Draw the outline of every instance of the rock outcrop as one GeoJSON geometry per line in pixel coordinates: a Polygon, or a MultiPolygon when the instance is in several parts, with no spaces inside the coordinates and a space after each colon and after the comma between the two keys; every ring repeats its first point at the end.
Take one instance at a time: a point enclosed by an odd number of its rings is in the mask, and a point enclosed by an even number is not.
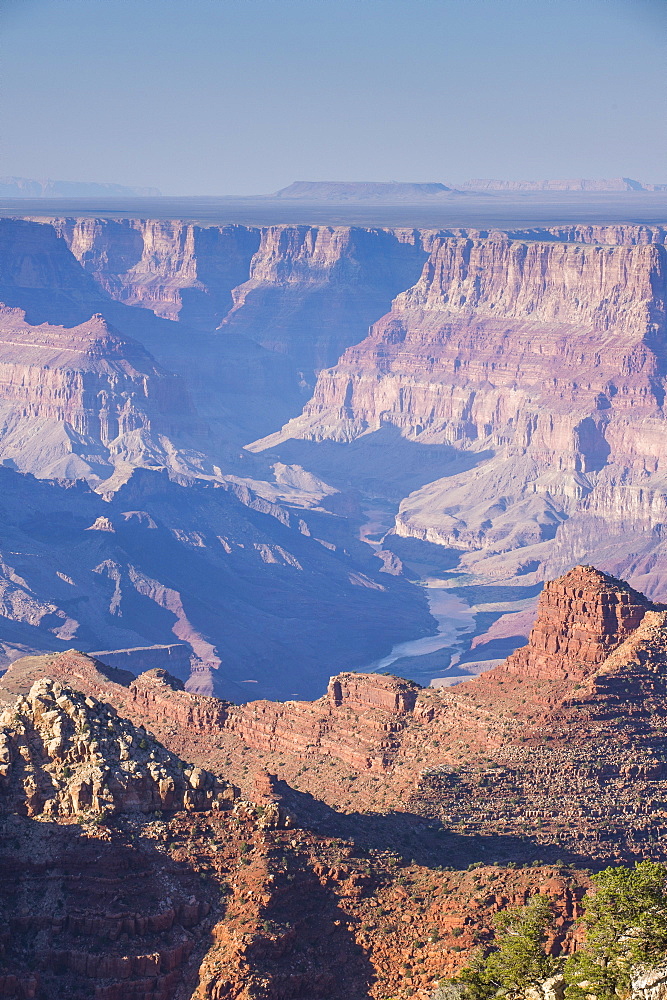
{"type": "Polygon", "coordinates": [[[138,676],[130,685],[129,694],[132,713],[152,722],[160,718],[162,722],[174,726],[182,727],[185,731],[214,733],[222,729],[228,714],[229,705],[220,699],[203,695],[194,695],[186,692],[184,685],[162,668],[155,668],[138,676]]]}
{"type": "Polygon", "coordinates": [[[162,369],[141,345],[122,336],[98,313],[85,323],[69,328],[44,324],[33,326],[27,323],[23,311],[0,307],[0,456],[16,468],[46,478],[107,478],[118,463],[170,465],[170,449],[159,440],[159,433],[181,439],[194,425],[194,413],[182,379],[162,369]]]}
{"type": "Polygon", "coordinates": [[[607,659],[611,652],[638,629],[647,612],[657,610],[652,603],[621,581],[609,577],[591,567],[577,567],[560,579],[546,583],[540,597],[536,621],[530,633],[528,645],[511,655],[502,669],[524,679],[583,681],[607,659]]]}
{"type": "MultiPolygon", "coordinates": [[[[422,861],[407,861],[400,852],[401,839],[386,816],[328,837],[297,828],[281,803],[272,800],[259,807],[239,799],[229,782],[168,752],[146,729],[136,727],[104,701],[42,676],[0,718],[0,901],[1,905],[0,996],[13,1000],[67,997],[73,1000],[177,1000],[188,995],[196,1000],[302,995],[328,997],[401,995],[407,977],[418,1000],[426,1000],[440,976],[454,973],[476,942],[490,938],[494,912],[508,905],[520,905],[537,891],[552,900],[556,927],[547,947],[555,953],[573,947],[573,920],[580,912],[586,881],[553,864],[518,870],[476,863],[466,871],[432,866],[444,857],[465,869],[473,855],[467,846],[445,843],[419,819],[409,820],[411,849],[422,861]]],[[[402,700],[413,688],[396,678],[368,678],[365,684],[342,675],[346,701],[333,707],[361,718],[372,703],[383,716],[411,712],[402,700]]],[[[71,656],[52,658],[51,665],[83,686],[105,685],[105,698],[115,700],[125,678],[120,671],[104,672],[71,656]]],[[[158,723],[164,719],[167,699],[128,699],[128,713],[153,712],[158,723]]],[[[152,674],[132,687],[146,690],[159,682],[195,705],[216,701],[186,695],[173,680],[152,674]]],[[[194,716],[179,727],[178,740],[189,725],[201,735],[205,718],[194,716]]],[[[30,664],[12,682],[30,679],[30,664]]],[[[211,748],[214,722],[202,739],[211,748]]]]}
{"type": "Polygon", "coordinates": [[[116,711],[89,695],[82,695],[56,681],[44,678],[34,683],[29,692],[0,716],[0,810],[47,818],[100,814],[111,815],[129,812],[152,813],[156,811],[201,810],[230,807],[236,795],[235,789],[202,769],[186,765],[147,734],[117,715],[116,711]]]}
{"type": "Polygon", "coordinates": [[[400,715],[410,713],[414,708],[419,688],[417,684],[390,676],[373,675],[354,673],[339,674],[330,680],[327,695],[330,704],[334,707],[345,707],[359,712],[369,709],[380,709],[400,715]]]}
{"type": "Polygon", "coordinates": [[[631,991],[632,1000],[663,1000],[667,993],[667,962],[663,961],[648,969],[637,969],[631,981],[631,991]]]}

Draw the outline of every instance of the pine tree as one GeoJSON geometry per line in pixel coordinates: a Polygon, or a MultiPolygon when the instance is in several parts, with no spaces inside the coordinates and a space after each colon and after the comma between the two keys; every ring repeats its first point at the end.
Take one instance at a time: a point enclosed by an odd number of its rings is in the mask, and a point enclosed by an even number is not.
{"type": "Polygon", "coordinates": [[[497,932],[493,950],[486,954],[480,953],[461,972],[457,978],[469,1000],[486,1000],[497,995],[518,993],[552,976],[557,964],[555,960],[546,954],[544,948],[548,930],[554,920],[551,905],[546,897],[536,894],[526,906],[504,911],[496,916],[497,932]]]}
{"type": "Polygon", "coordinates": [[[582,922],[586,930],[585,945],[567,960],[564,973],[568,984],[565,996],[570,1000],[580,1000],[591,993],[601,1000],[612,1000],[629,995],[633,968],[655,964],[667,956],[667,867],[658,863],[643,861],[635,864],[634,868],[607,868],[592,878],[596,891],[587,895],[585,912],[582,922]]]}

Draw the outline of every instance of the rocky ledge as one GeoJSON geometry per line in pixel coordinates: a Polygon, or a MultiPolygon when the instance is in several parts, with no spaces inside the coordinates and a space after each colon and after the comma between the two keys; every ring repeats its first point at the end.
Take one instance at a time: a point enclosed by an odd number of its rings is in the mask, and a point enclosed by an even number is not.
{"type": "MultiPolygon", "coordinates": [[[[162,670],[134,678],[103,672],[100,665],[76,652],[15,662],[0,683],[0,692],[26,693],[42,671],[110,702],[137,726],[148,726],[170,751],[238,784],[246,798],[281,804],[303,823],[318,800],[340,815],[403,811],[443,822],[458,835],[505,838],[493,850],[522,850],[527,857],[574,856],[623,859],[645,854],[647,843],[662,858],[665,832],[663,803],[667,795],[667,762],[664,751],[664,717],[667,712],[667,612],[622,582],[584,565],[545,586],[528,644],[492,671],[449,689],[424,688],[395,676],[344,672],[332,678],[327,693],[317,701],[257,702],[235,705],[186,692],[162,670]]],[[[23,795],[43,811],[50,798],[67,814],[74,808],[62,768],[72,766],[57,732],[38,733],[41,714],[50,722],[54,696],[35,686],[24,703],[29,719],[11,741],[23,795]],[[29,775],[41,772],[45,790],[29,775]]],[[[97,745],[110,738],[111,770],[124,768],[118,740],[112,732],[115,716],[91,699],[91,733],[84,753],[74,718],[61,716],[79,762],[88,800],[103,801],[97,745]]],[[[160,808],[161,785],[149,773],[164,762],[145,729],[140,736],[135,764],[120,782],[119,796],[146,795],[151,809],[160,808]]],[[[181,774],[176,763],[174,798],[190,807],[197,792],[214,801],[219,793],[195,772],[181,774]]]]}

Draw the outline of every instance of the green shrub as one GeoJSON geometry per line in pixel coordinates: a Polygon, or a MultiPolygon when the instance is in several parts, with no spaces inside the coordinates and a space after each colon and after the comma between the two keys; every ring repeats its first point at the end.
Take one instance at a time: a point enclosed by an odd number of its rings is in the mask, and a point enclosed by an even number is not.
{"type": "Polygon", "coordinates": [[[643,861],[635,864],[634,868],[608,868],[591,877],[596,890],[586,897],[586,909],[582,922],[586,931],[586,945],[567,959],[565,966],[565,977],[568,983],[566,994],[567,1000],[578,1000],[591,992],[602,1000],[614,1000],[629,989],[633,966],[651,964],[661,960],[667,953],[667,867],[658,863],[643,861]]]}
{"type": "Polygon", "coordinates": [[[546,955],[543,947],[553,920],[551,905],[546,897],[538,895],[532,898],[527,906],[509,909],[498,914],[496,918],[497,931],[493,949],[486,954],[479,952],[460,973],[457,980],[471,1000],[489,1000],[498,993],[522,991],[553,975],[558,961],[546,955]]]}

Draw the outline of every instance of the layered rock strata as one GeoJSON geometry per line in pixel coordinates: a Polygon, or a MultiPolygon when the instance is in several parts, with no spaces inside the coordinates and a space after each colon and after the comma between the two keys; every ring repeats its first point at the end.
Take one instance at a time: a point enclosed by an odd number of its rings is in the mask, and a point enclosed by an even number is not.
{"type": "Polygon", "coordinates": [[[509,905],[521,905],[537,891],[552,901],[556,929],[546,945],[553,954],[573,947],[572,921],[580,912],[586,881],[552,865],[520,871],[480,865],[474,872],[438,871],[427,865],[406,862],[388,846],[363,851],[350,840],[317,837],[307,831],[273,831],[262,828],[252,807],[234,813],[176,814],[139,825],[113,826],[46,824],[19,817],[3,824],[1,898],[3,906],[3,952],[0,958],[0,987],[6,1000],[67,997],[76,1000],[178,1000],[186,996],[201,1000],[302,995],[340,1000],[350,996],[429,998],[441,976],[454,973],[478,940],[490,941],[494,913],[509,905]]]}
{"type": "Polygon", "coordinates": [[[44,218],[66,242],[78,262],[114,300],[150,309],[157,315],[211,331],[222,322],[222,331],[229,336],[239,333],[277,352],[289,354],[305,374],[334,362],[345,347],[362,339],[369,324],[385,311],[394,295],[416,278],[425,255],[421,245],[430,237],[415,230],[364,229],[360,227],[300,226],[245,227],[237,225],[204,227],[177,221],[44,218]]]}
{"type": "MultiPolygon", "coordinates": [[[[397,810],[442,820],[453,836],[488,838],[486,849],[527,858],[576,857],[628,859],[647,852],[661,858],[664,829],[662,805],[667,777],[662,735],[667,699],[664,664],[667,653],[667,613],[622,583],[589,567],[579,567],[544,590],[528,646],[488,673],[449,689],[428,689],[385,675],[342,674],[332,679],[327,696],[315,702],[251,702],[236,707],[200,697],[187,713],[188,694],[163,675],[149,674],[128,685],[112,685],[88,673],[88,690],[104,688],[106,698],[155,731],[165,743],[202,766],[225,771],[252,796],[268,794],[262,777],[268,770],[293,787],[287,806],[297,811],[316,799],[343,813],[397,810]]],[[[23,690],[41,667],[28,658],[11,666],[1,685],[6,689],[23,690]]],[[[50,657],[49,671],[69,677],[77,658],[50,657]]]]}
{"type": "Polygon", "coordinates": [[[362,340],[369,325],[386,307],[398,290],[405,287],[418,274],[426,255],[421,234],[415,230],[384,231],[345,227],[274,226],[263,229],[259,248],[251,263],[248,280],[233,291],[233,307],[223,322],[221,332],[242,334],[255,340],[270,350],[289,355],[310,382],[313,372],[333,364],[345,348],[362,340]]]}
{"type": "Polygon", "coordinates": [[[97,313],[86,323],[69,328],[45,324],[30,326],[21,310],[0,308],[0,409],[2,424],[0,431],[0,455],[17,468],[47,478],[107,477],[118,462],[169,464],[169,452],[159,440],[157,433],[180,436],[193,424],[193,411],[182,379],[162,369],[140,344],[124,338],[97,313]]]}
{"type": "Polygon", "coordinates": [[[614,649],[636,632],[646,614],[657,609],[650,601],[621,581],[611,578],[591,567],[577,567],[558,580],[547,582],[540,596],[537,619],[530,633],[528,644],[510,656],[501,669],[526,679],[582,681],[607,659],[614,649]]]}
{"type": "MultiPolygon", "coordinates": [[[[433,448],[432,481],[402,500],[394,531],[459,551],[461,566],[495,578],[555,574],[589,555],[608,569],[635,577],[629,554],[639,541],[626,542],[633,523],[645,534],[642,553],[660,544],[665,525],[666,496],[662,486],[665,373],[662,344],[665,328],[665,254],[661,246],[636,242],[632,245],[573,244],[564,229],[559,241],[517,240],[500,233],[484,238],[436,238],[418,284],[395,299],[391,312],[372,327],[369,338],[346,352],[336,366],[320,374],[313,398],[302,413],[279,433],[254,444],[251,449],[280,455],[292,439],[344,442],[393,430],[421,449],[433,448]],[[437,454],[434,446],[452,447],[449,457],[437,454]],[[607,533],[601,538],[599,524],[607,522],[607,533]]],[[[658,595],[665,582],[654,574],[648,588],[658,595]]]]}
{"type": "MultiPolygon", "coordinates": [[[[525,449],[533,440],[548,452],[550,443],[541,419],[519,414],[519,400],[525,404],[534,392],[554,400],[554,408],[567,419],[568,410],[589,409],[599,393],[611,392],[610,406],[626,407],[612,381],[619,376],[635,381],[635,392],[656,372],[657,360],[646,340],[664,330],[664,264],[661,250],[652,246],[617,247],[514,241],[500,234],[493,240],[437,239],[418,284],[396,298],[391,313],[375,325],[368,340],[348,351],[335,368],[321,374],[313,400],[291,429],[305,435],[347,439],[389,423],[425,441],[483,442],[499,446],[514,428],[506,443],[525,449]],[[619,348],[627,357],[619,365],[611,364],[619,348]],[[551,367],[551,385],[541,382],[551,367]]],[[[556,442],[556,428],[550,432],[552,449],[556,442]]]]}
{"type": "Polygon", "coordinates": [[[259,232],[256,228],[233,225],[218,227],[203,227],[177,221],[54,218],[49,220],[59,235],[63,237],[75,257],[103,290],[120,302],[149,309],[161,317],[211,329],[215,328],[232,306],[231,290],[247,279],[251,260],[259,245],[259,232]]]}

